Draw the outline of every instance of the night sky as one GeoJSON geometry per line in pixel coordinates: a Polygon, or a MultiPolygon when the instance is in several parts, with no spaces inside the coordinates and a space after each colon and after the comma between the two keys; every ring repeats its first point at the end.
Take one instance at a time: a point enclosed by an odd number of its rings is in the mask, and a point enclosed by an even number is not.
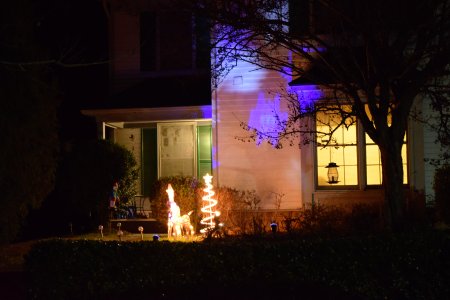
{"type": "Polygon", "coordinates": [[[56,59],[65,65],[54,65],[50,66],[56,80],[59,91],[60,99],[59,117],[60,137],[62,141],[80,138],[90,138],[95,137],[95,123],[80,113],[81,109],[95,106],[106,100],[108,93],[108,75],[109,67],[107,63],[101,63],[108,61],[108,46],[107,17],[100,1],[84,0],[45,0],[37,2],[34,6],[36,34],[41,47],[47,51],[50,59],[56,59]]]}

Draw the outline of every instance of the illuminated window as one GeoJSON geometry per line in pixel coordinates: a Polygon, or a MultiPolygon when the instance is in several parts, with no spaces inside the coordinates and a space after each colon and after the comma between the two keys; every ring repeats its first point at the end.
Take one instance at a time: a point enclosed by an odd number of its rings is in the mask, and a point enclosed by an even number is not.
{"type": "MultiPolygon", "coordinates": [[[[366,156],[366,181],[367,185],[381,185],[382,181],[382,173],[381,158],[381,154],[378,147],[368,135],[369,134],[365,134],[366,148],[365,146],[366,156]]],[[[407,185],[407,155],[406,138],[406,134],[403,143],[402,151],[403,173],[403,183],[407,185]]]]}
{"type": "Polygon", "coordinates": [[[358,183],[358,162],[357,139],[357,128],[355,120],[350,118],[345,122],[348,127],[344,126],[337,127],[341,122],[341,118],[331,113],[325,112],[321,112],[317,114],[316,127],[318,133],[317,138],[317,184],[320,186],[329,186],[326,167],[330,162],[334,162],[339,166],[338,170],[339,174],[339,182],[333,185],[343,186],[341,185],[352,185],[356,186],[358,183]],[[329,137],[327,134],[336,129],[331,139],[328,143],[329,137]]]}
{"type": "MultiPolygon", "coordinates": [[[[382,175],[381,154],[379,148],[369,136],[366,132],[365,137],[365,145],[366,173],[366,185],[382,185],[382,175]]],[[[406,134],[403,140],[403,145],[401,153],[402,157],[403,169],[403,183],[407,185],[407,147],[406,134]]],[[[371,118],[371,114],[369,109],[366,104],[365,110],[370,120],[371,118]]],[[[391,116],[389,113],[388,118],[388,124],[391,124],[391,116]]]]}
{"type": "MultiPolygon", "coordinates": [[[[362,127],[357,125],[355,119],[348,118],[345,122],[346,126],[341,126],[337,128],[342,119],[331,108],[330,111],[317,113],[316,118],[317,141],[316,148],[316,180],[318,188],[325,187],[343,186],[356,187],[359,185],[381,185],[382,181],[382,176],[381,155],[378,147],[368,135],[362,132],[362,127]],[[331,161],[338,165],[339,178],[338,183],[330,184],[328,180],[326,167],[331,161]],[[365,168],[359,168],[358,166],[361,161],[365,161],[365,168]],[[364,142],[358,142],[358,136],[365,136],[364,142]],[[334,129],[335,131],[330,141],[329,135],[334,129]],[[363,173],[359,175],[358,168],[363,173]]],[[[407,167],[407,143],[405,134],[402,150],[403,172],[403,183],[408,184],[407,167]]],[[[351,108],[347,107],[341,107],[345,110],[351,108]]]]}

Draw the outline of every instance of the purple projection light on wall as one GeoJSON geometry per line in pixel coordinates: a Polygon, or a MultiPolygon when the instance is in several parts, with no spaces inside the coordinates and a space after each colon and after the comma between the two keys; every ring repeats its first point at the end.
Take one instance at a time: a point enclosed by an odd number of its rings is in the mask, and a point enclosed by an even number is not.
{"type": "MultiPolygon", "coordinates": [[[[258,95],[257,103],[255,108],[251,110],[248,122],[248,126],[257,130],[267,136],[268,141],[270,144],[275,145],[278,143],[277,138],[278,134],[283,130],[283,124],[287,119],[288,113],[281,110],[281,101],[279,93],[277,93],[273,100],[266,98],[266,94],[261,91],[258,95]]],[[[264,141],[264,137],[258,136],[256,140],[256,144],[259,145],[264,141]]]]}

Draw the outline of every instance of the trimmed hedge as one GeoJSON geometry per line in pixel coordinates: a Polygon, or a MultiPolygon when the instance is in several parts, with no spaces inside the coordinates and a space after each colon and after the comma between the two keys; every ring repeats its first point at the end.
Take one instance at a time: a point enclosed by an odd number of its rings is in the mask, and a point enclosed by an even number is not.
{"type": "Polygon", "coordinates": [[[370,237],[352,237],[328,239],[314,238],[305,239],[281,237],[214,240],[210,242],[198,243],[154,242],[111,242],[79,240],[51,240],[37,243],[26,258],[26,270],[30,286],[30,299],[111,299],[144,297],[148,299],[159,298],[198,298],[208,292],[220,292],[214,298],[223,299],[229,297],[240,299],[290,294],[292,298],[329,298],[400,299],[450,299],[450,240],[447,234],[436,232],[419,232],[421,233],[370,237]]]}

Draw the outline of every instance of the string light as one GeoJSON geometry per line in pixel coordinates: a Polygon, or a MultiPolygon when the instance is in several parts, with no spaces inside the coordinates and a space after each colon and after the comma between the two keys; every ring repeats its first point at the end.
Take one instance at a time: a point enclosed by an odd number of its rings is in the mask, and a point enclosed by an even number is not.
{"type": "Polygon", "coordinates": [[[212,179],[212,175],[207,174],[203,177],[206,187],[202,190],[207,194],[202,197],[204,204],[201,210],[203,214],[203,219],[199,222],[207,227],[199,231],[202,233],[206,233],[211,230],[215,228],[215,216],[220,212],[215,210],[215,206],[216,206],[218,202],[216,199],[212,198],[216,193],[212,190],[213,187],[211,183],[212,179]]]}

